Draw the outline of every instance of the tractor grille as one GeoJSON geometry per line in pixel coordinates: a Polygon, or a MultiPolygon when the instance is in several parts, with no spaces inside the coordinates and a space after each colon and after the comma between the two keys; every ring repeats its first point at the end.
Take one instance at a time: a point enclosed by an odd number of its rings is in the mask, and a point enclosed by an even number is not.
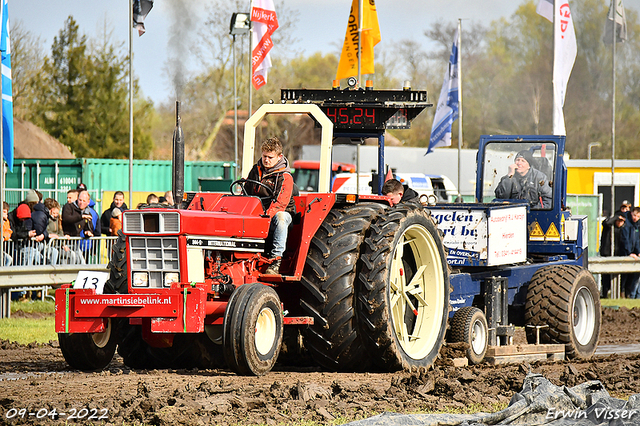
{"type": "Polygon", "coordinates": [[[148,276],[148,284],[137,286],[145,288],[163,288],[166,273],[179,273],[178,237],[130,237],[129,241],[131,273],[147,272],[148,276]]]}
{"type": "Polygon", "coordinates": [[[179,233],[180,229],[180,218],[179,213],[174,211],[160,212],[149,212],[142,210],[140,211],[129,211],[124,213],[124,218],[123,227],[125,233],[179,233]]]}

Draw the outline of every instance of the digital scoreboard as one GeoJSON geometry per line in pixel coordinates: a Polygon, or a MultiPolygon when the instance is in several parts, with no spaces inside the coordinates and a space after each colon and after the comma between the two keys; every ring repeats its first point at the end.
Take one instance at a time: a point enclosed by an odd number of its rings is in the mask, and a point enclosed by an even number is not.
{"type": "Polygon", "coordinates": [[[370,131],[379,132],[388,129],[409,129],[411,121],[426,108],[433,105],[427,101],[427,92],[410,90],[387,90],[359,89],[348,88],[343,90],[337,89],[330,90],[308,89],[281,89],[281,103],[312,103],[318,105],[325,114],[334,125],[334,130],[340,133],[355,133],[363,131],[370,131]]]}

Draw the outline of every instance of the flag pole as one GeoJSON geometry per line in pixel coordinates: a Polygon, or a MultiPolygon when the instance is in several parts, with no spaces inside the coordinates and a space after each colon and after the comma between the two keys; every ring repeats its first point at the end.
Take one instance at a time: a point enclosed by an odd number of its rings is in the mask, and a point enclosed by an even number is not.
{"type": "MultiPolygon", "coordinates": [[[[253,47],[252,45],[253,31],[252,17],[250,18],[249,33],[249,65],[248,98],[248,104],[247,121],[251,117],[252,113],[252,86],[253,70],[252,51],[253,47]]],[[[253,11],[253,0],[250,0],[250,15],[253,11]]]]}
{"type": "MultiPolygon", "coordinates": [[[[459,101],[458,110],[459,130],[458,141],[458,188],[459,197],[461,197],[460,191],[461,185],[461,153],[463,136],[462,111],[462,68],[461,64],[462,60],[461,47],[462,35],[461,37],[462,32],[461,23],[462,19],[458,19],[458,97],[459,101]]],[[[463,200],[456,200],[461,202],[463,200]]]]}
{"type": "MultiPolygon", "coordinates": [[[[610,215],[613,216],[615,209],[615,187],[614,183],[615,169],[615,116],[616,109],[615,105],[616,93],[616,53],[617,33],[616,35],[617,0],[612,0],[613,13],[612,30],[612,103],[611,146],[611,207],[610,215]]],[[[611,256],[615,255],[614,247],[615,247],[613,227],[612,225],[611,234],[611,256]]]]}
{"type": "Polygon", "coordinates": [[[133,78],[132,55],[132,49],[133,15],[133,0],[129,0],[129,26],[128,24],[129,32],[129,207],[133,209],[133,131],[133,78]]]}
{"type": "Polygon", "coordinates": [[[361,65],[362,43],[362,37],[363,15],[363,0],[359,0],[358,7],[358,55],[357,53],[358,61],[358,78],[357,85],[361,87],[361,65]]]}

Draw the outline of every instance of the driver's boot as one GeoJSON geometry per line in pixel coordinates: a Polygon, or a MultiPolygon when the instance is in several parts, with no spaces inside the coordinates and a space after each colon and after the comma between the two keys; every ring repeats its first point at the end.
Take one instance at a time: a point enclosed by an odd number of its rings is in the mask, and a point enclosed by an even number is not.
{"type": "Polygon", "coordinates": [[[273,261],[273,263],[269,266],[265,272],[266,275],[279,275],[280,273],[279,271],[281,263],[281,258],[277,258],[277,259],[273,261]]]}

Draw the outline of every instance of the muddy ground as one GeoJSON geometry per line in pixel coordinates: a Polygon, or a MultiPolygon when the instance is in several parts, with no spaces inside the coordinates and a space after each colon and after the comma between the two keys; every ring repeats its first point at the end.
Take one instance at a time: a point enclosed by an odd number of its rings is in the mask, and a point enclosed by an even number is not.
{"type": "MultiPolygon", "coordinates": [[[[19,345],[0,340],[0,424],[47,424],[70,423],[85,424],[90,417],[108,424],[198,425],[215,424],[225,425],[292,424],[309,419],[325,425],[338,418],[342,421],[364,418],[386,411],[408,413],[424,410],[459,409],[473,404],[503,408],[514,393],[520,391],[525,375],[530,371],[543,374],[555,384],[572,386],[593,379],[601,380],[612,396],[623,397],[640,392],[640,354],[597,356],[588,361],[571,361],[491,366],[453,367],[451,356],[456,356],[453,348],[445,348],[444,355],[430,371],[401,372],[389,374],[367,373],[328,373],[313,369],[297,369],[281,367],[263,377],[239,377],[228,371],[161,370],[133,371],[124,366],[117,355],[106,371],[88,374],[69,370],[55,341],[44,345],[19,345]],[[73,413],[83,420],[73,420],[73,413]]],[[[605,308],[600,344],[640,343],[640,310],[605,308]]]]}

